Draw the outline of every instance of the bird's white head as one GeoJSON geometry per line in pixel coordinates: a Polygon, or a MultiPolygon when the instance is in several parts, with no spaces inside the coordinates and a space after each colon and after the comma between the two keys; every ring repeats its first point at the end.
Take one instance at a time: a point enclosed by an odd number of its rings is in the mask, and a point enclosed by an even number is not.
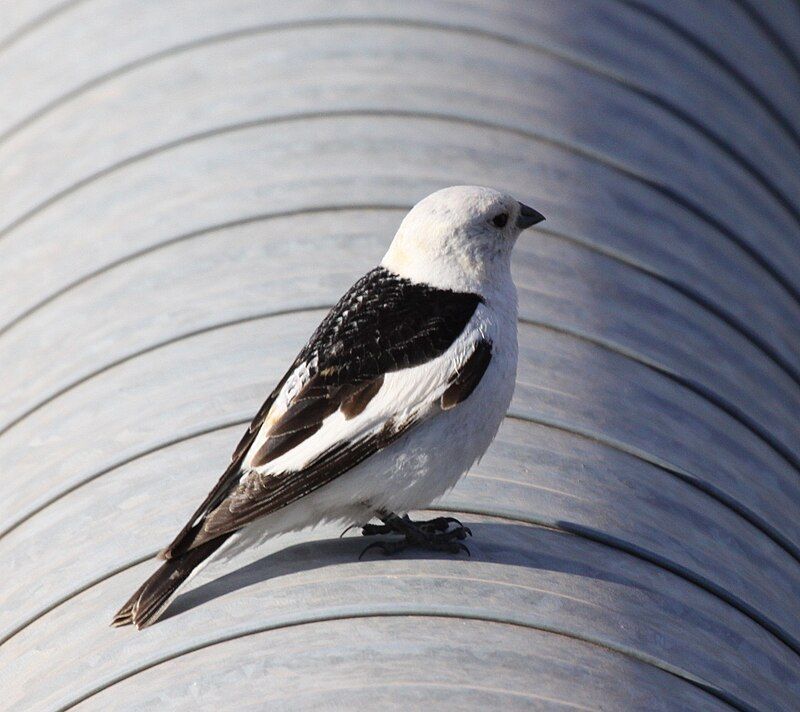
{"type": "Polygon", "coordinates": [[[423,282],[441,288],[485,294],[510,281],[510,255],[517,238],[523,230],[545,219],[541,214],[510,196],[489,188],[476,186],[453,186],[433,193],[416,204],[403,220],[389,249],[381,262],[384,267],[415,282],[423,282]]]}

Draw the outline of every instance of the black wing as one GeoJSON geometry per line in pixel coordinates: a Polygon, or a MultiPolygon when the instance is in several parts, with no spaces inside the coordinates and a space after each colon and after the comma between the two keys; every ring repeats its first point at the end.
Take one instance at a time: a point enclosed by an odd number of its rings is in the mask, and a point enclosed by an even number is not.
{"type": "Polygon", "coordinates": [[[468,324],[482,298],[476,294],[441,290],[400,277],[379,266],[354,284],[321,323],[284,377],[262,406],[235,451],[229,467],[191,519],[162,555],[170,559],[205,541],[235,529],[257,517],[279,509],[338,476],[401,435],[414,423],[395,423],[356,442],[339,443],[300,470],[265,479],[265,486],[255,492],[239,487],[244,457],[248,457],[248,467],[257,467],[275,459],[315,433],[328,415],[340,409],[350,418],[361,411],[382,386],[384,374],[420,365],[445,353],[468,324]],[[249,454],[276,401],[290,381],[296,386],[279,418],[268,425],[267,439],[256,453],[249,454]]]}
{"type": "Polygon", "coordinates": [[[283,472],[278,475],[252,476],[236,486],[224,502],[206,517],[201,530],[197,535],[192,547],[229,533],[262,516],[275,511],[297,500],[333,480],[385,447],[398,438],[414,425],[416,421],[411,419],[401,422],[389,421],[383,428],[356,441],[337,443],[298,471],[283,472]]]}
{"type": "Polygon", "coordinates": [[[492,355],[492,341],[484,338],[477,342],[470,356],[456,373],[450,378],[448,387],[441,397],[441,406],[443,410],[449,410],[469,397],[479,383],[489,365],[492,355]]]}

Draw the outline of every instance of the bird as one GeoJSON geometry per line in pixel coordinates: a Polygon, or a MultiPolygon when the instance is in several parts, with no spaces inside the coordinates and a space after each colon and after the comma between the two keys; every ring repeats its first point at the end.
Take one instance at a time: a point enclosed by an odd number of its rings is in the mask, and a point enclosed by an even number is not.
{"type": "Polygon", "coordinates": [[[362,527],[364,536],[392,535],[376,544],[387,556],[410,546],[454,553],[464,550],[463,539],[472,533],[452,516],[414,523],[409,516],[449,491],[490,446],[512,399],[517,367],[517,295],[511,272],[511,252],[521,232],[545,219],[541,213],[498,190],[477,186],[451,186],[426,196],[407,213],[380,264],[355,282],[322,321],[252,420],[220,479],[169,546],[158,555],[164,561],[114,616],[111,625],[144,628],[159,619],[179,588],[208,561],[260,543],[273,536],[329,521],[362,527]]]}

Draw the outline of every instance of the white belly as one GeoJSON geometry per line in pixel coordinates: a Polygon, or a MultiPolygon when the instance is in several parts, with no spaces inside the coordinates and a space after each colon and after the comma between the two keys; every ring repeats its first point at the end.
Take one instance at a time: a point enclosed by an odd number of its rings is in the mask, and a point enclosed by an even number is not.
{"type": "Polygon", "coordinates": [[[509,358],[493,358],[478,386],[467,399],[451,410],[440,413],[430,420],[422,423],[383,451],[352,471],[353,477],[342,482],[343,488],[369,491],[369,502],[373,507],[402,514],[414,509],[423,508],[448,491],[485,452],[494,438],[508,408],[513,393],[516,368],[516,347],[509,358]]]}

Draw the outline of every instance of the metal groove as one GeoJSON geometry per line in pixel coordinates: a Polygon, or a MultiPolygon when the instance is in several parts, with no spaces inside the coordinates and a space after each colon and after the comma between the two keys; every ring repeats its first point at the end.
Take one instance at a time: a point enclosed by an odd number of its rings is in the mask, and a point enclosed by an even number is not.
{"type": "MultiPolygon", "coordinates": [[[[363,204],[365,205],[317,206],[282,212],[260,214],[220,223],[176,236],[129,254],[89,273],[63,287],[39,302],[0,329],[1,336],[29,316],[67,292],[84,283],[119,266],[174,244],[229,228],[277,218],[323,212],[358,210],[409,210],[411,205],[363,204]]],[[[536,228],[542,233],[571,243],[611,259],[655,279],[684,296],[725,323],[747,340],[800,387],[800,374],[775,351],[734,317],[728,314],[696,292],[644,266],[617,252],[596,244],[546,228],[536,228]]],[[[0,435],[31,413],[27,411],[0,429],[0,435]]]]}
{"type": "MultiPolygon", "coordinates": [[[[768,631],[800,656],[800,642],[738,597],[707,579],[665,558],[619,539],[566,522],[527,516],[519,512],[466,507],[459,505],[455,507],[431,506],[425,508],[432,511],[455,511],[513,520],[558,530],[616,548],[662,568],[706,590],[738,610],[768,631]]],[[[210,427],[156,446],[109,466],[54,496],[0,534],[1,538],[39,512],[70,493],[122,466],[158,451],[191,439],[239,425],[245,426],[251,419],[245,418],[210,427]]],[[[609,441],[547,420],[518,415],[508,413],[507,418],[540,425],[565,432],[592,441],[634,457],[671,475],[675,472],[654,461],[644,458],[609,441]]],[[[680,477],[682,481],[686,482],[743,518],[778,545],[770,533],[742,513],[739,507],[733,508],[696,482],[680,477]]],[[[56,603],[20,626],[0,641],[0,645],[43,614],[60,604],[56,603]]],[[[85,586],[60,601],[65,602],[90,586],[85,586]]],[[[99,582],[109,577],[113,572],[94,582],[99,582]]]]}
{"type": "Polygon", "coordinates": [[[54,392],[33,406],[0,429],[0,437],[6,433],[26,418],[59,397],[92,379],[118,366],[154,351],[193,337],[225,328],[258,320],[269,318],[315,311],[331,308],[332,304],[327,303],[320,305],[315,305],[264,312],[234,319],[188,331],[171,337],[118,358],[87,374],[54,392]]]}
{"type": "MultiPolygon", "coordinates": [[[[521,512],[482,507],[446,506],[439,504],[426,507],[425,511],[435,511],[453,514],[464,513],[540,526],[593,542],[622,552],[653,565],[703,590],[741,613],[800,656],[800,642],[776,623],[734,594],[710,580],[665,557],[619,538],[576,524],[548,518],[530,516],[521,512]]],[[[22,630],[54,609],[95,585],[107,580],[117,574],[154,557],[157,552],[153,552],[103,574],[45,607],[16,627],[0,640],[1,646],[22,630]]]]}
{"type": "MultiPolygon", "coordinates": [[[[595,644],[660,668],[692,684],[701,684],[701,689],[712,694],[729,695],[718,688],[685,671],[642,651],[591,636],[581,636],[557,627],[530,625],[524,622],[519,622],[511,617],[487,617],[485,612],[477,616],[471,615],[470,609],[458,609],[446,617],[519,625],[566,636],[589,643],[595,644]]],[[[105,684],[88,695],[70,703],[61,709],[69,709],[105,688],[157,665],[206,647],[246,635],[287,627],[283,624],[269,624],[269,625],[217,639],[210,643],[193,646],[164,657],[127,673],[109,684],[105,684]]],[[[43,616],[85,591],[155,556],[157,551],[150,554],[123,565],[84,585],[30,619],[0,641],[1,645],[43,616]]],[[[290,625],[301,625],[331,620],[348,619],[375,616],[374,612],[360,608],[340,617],[332,618],[328,615],[314,616],[304,616],[299,613],[290,625]]],[[[425,616],[440,617],[437,613],[430,614],[413,607],[418,604],[411,604],[407,610],[401,610],[395,605],[390,608],[384,608],[379,615],[394,616],[425,616]]],[[[579,531],[569,531],[560,526],[552,527],[546,524],[545,528],[554,528],[566,534],[591,541],[608,547],[618,549],[615,544],[590,537],[579,531]]],[[[430,510],[457,514],[465,510],[451,508],[437,507],[430,510]]],[[[754,710],[744,702],[738,701],[742,706],[732,705],[736,709],[754,710]]],[[[636,553],[625,551],[632,556],[647,561],[636,553]]],[[[660,568],[665,568],[657,562],[649,562],[660,568]]],[[[464,512],[494,516],[483,512],[471,512],[464,512]]],[[[730,703],[728,697],[719,697],[724,701],[730,703]]],[[[442,609],[430,609],[435,612],[442,609]]]]}
{"type": "Polygon", "coordinates": [[[251,421],[253,416],[245,418],[239,418],[211,425],[171,439],[163,441],[111,464],[75,483],[58,491],[58,493],[33,508],[0,532],[0,540],[4,537],[29,520],[37,514],[66,496],[99,478],[117,469],[147,456],[181,443],[209,434],[237,426],[247,426],[251,421]]]}
{"type": "MultiPolygon", "coordinates": [[[[323,312],[336,295],[329,287],[347,279],[346,255],[327,263],[322,285],[303,296],[291,288],[307,253],[320,259],[338,243],[378,250],[406,205],[387,206],[392,212],[340,212],[266,223],[269,207],[247,190],[258,175],[241,167],[249,144],[273,155],[273,168],[326,161],[321,182],[290,205],[344,200],[360,184],[381,201],[410,196],[419,182],[465,182],[464,175],[499,175],[498,159],[514,160],[516,178],[541,169],[566,210],[560,184],[589,176],[579,195],[617,197],[589,222],[575,205],[565,236],[526,248],[514,271],[524,295],[519,331],[523,365],[495,456],[444,504],[427,507],[476,522],[473,559],[355,563],[361,537],[334,546],[339,527],[324,530],[324,552],[299,535],[311,569],[284,548],[275,571],[267,551],[252,551],[177,600],[155,638],[134,636],[140,656],[104,626],[113,601],[134,579],[159,565],[146,552],[162,535],[135,546],[114,546],[98,559],[87,541],[75,551],[71,578],[55,558],[43,571],[37,596],[25,586],[37,563],[24,557],[13,578],[0,644],[9,662],[10,704],[66,709],[93,707],[129,694],[170,693],[168,681],[177,674],[176,705],[188,698],[189,671],[230,652],[351,630],[399,631],[398,645],[415,645],[413,631],[427,628],[446,634],[438,661],[459,660],[476,640],[539,636],[549,654],[541,670],[553,692],[513,683],[504,692],[572,698],[566,673],[598,672],[598,696],[584,690],[576,701],[594,708],[615,691],[614,661],[633,681],[698,705],[759,712],[793,706],[800,636],[792,595],[800,589],[800,530],[793,511],[800,502],[800,445],[790,418],[800,402],[800,252],[800,182],[790,169],[800,142],[800,123],[781,87],[795,87],[795,71],[757,22],[750,23],[743,4],[796,49],[793,10],[737,0],[710,13],[726,37],[751,40],[769,66],[756,72],[689,0],[684,14],[649,0],[596,1],[583,9],[598,25],[575,28],[581,10],[549,13],[515,5],[494,16],[482,0],[464,14],[358,3],[339,12],[312,2],[282,15],[317,18],[255,28],[244,25],[282,19],[255,6],[181,25],[181,13],[153,8],[144,22],[104,35],[131,0],[46,0],[37,12],[58,3],[81,5],[1,54],[0,64],[23,67],[30,51],[51,39],[55,54],[87,29],[97,40],[67,68],[63,83],[36,69],[23,101],[0,127],[13,132],[0,154],[11,157],[42,143],[0,224],[0,256],[33,275],[39,254],[53,268],[15,291],[0,318],[0,352],[10,359],[30,349],[35,376],[7,395],[0,419],[0,449],[22,466],[23,444],[52,454],[39,463],[39,487],[24,484],[6,503],[0,526],[0,559],[10,561],[50,541],[53,552],[73,537],[58,522],[90,515],[93,500],[120,497],[127,516],[98,519],[98,531],[138,521],[133,503],[142,477],[155,482],[166,465],[188,452],[216,482],[216,456],[253,415],[229,388],[255,382],[254,398],[284,357],[258,367],[258,353],[239,354],[247,375],[217,392],[223,407],[193,416],[191,402],[159,409],[151,395],[196,380],[190,371],[170,380],[196,350],[236,357],[229,345],[255,333],[281,334],[283,354],[323,312]],[[279,70],[332,100],[265,104],[256,90],[231,94],[224,112],[176,112],[168,126],[113,147],[105,130],[84,163],[36,184],[57,144],[43,139],[73,114],[124,115],[128,89],[128,130],[146,120],[139,98],[161,93],[163,80],[185,96],[227,80],[188,72],[210,58],[228,57],[247,67],[279,70]],[[156,178],[167,198],[179,188],[174,167],[196,168],[215,164],[194,183],[229,174],[243,185],[214,189],[211,209],[187,212],[179,199],[149,237],[124,217],[156,195],[143,178],[156,178]],[[219,250],[248,241],[254,258],[299,227],[330,225],[269,253],[261,281],[280,298],[236,303],[234,252],[219,250]],[[498,116],[484,100],[533,80],[556,92],[570,78],[564,112],[539,111],[540,93],[498,116]],[[85,224],[118,188],[125,194],[110,207],[123,225],[101,251],[87,252],[85,224]],[[87,430],[104,425],[121,433],[120,447],[55,461],[61,440],[79,455],[87,430]],[[588,93],[618,122],[606,132],[589,116],[567,126],[569,99],[588,93]],[[118,389],[129,391],[125,404],[150,422],[128,437],[133,415],[112,423],[94,406],[118,389]],[[457,96],[444,92],[439,59],[473,70],[478,83],[457,96]],[[347,92],[359,67],[377,71],[392,58],[399,67],[365,93],[347,92]],[[296,74],[280,50],[311,38],[323,44],[297,55],[303,66],[323,62],[322,73],[296,74]],[[88,324],[57,368],[51,368],[70,319],[89,309],[88,324]],[[277,591],[282,605],[205,625],[249,596],[268,603],[277,591]],[[183,286],[216,301],[210,312],[197,305],[177,324],[168,312],[184,303],[183,286]],[[732,65],[789,124],[797,142],[715,56],[732,65]],[[100,644],[121,653],[81,673],[79,659],[100,644]],[[374,584],[396,569],[404,578],[394,595],[376,596],[374,584]],[[44,650],[53,624],[87,633],[44,650]],[[429,16],[433,21],[320,16],[350,13],[429,16]],[[519,465],[532,454],[547,466],[520,478],[519,465]],[[99,324],[126,304],[139,308],[103,330],[99,324]],[[156,300],[170,266],[179,270],[178,282],[156,300]],[[597,277],[596,289],[570,291],[570,281],[597,277]],[[32,438],[49,421],[62,423],[61,433],[32,438]],[[559,274],[533,290],[536,275],[553,267],[559,274]],[[635,9],[650,5],[678,29],[635,9]],[[691,94],[706,78],[712,103],[691,94]],[[427,55],[421,66],[408,47],[411,39],[427,55]],[[635,422],[624,417],[625,399],[634,398],[635,422]],[[667,347],[682,328],[690,335],[682,346],[667,347]],[[67,224],[61,245],[50,227],[67,224]],[[564,466],[574,487],[556,482],[564,466]],[[30,674],[13,674],[21,655],[30,674]],[[330,583],[348,595],[323,596],[330,583]],[[586,317],[595,305],[607,323],[586,317]],[[446,631],[464,628],[451,646],[446,631]],[[179,632],[158,646],[162,630],[179,632]],[[26,660],[31,645],[45,655],[26,660]],[[419,65],[432,76],[419,84],[419,65]],[[532,308],[541,289],[547,303],[532,308]],[[704,165],[692,174],[691,156],[704,165]]],[[[399,671],[396,695],[426,695],[413,676],[399,671]]],[[[358,679],[328,681],[370,695],[359,666],[346,666],[358,679]]],[[[524,680],[525,658],[493,659],[478,660],[520,670],[524,680]]],[[[210,373],[192,356],[192,368],[213,381],[227,366],[210,373]]],[[[277,175],[257,185],[283,189],[288,177],[277,175]]],[[[327,683],[302,698],[320,700],[327,683]]],[[[256,707],[257,690],[239,690],[256,707]]],[[[634,706],[641,690],[624,690],[634,706]]]]}
{"type": "Polygon", "coordinates": [[[696,381],[680,374],[660,363],[638,352],[611,341],[560,325],[519,317],[521,323],[551,331],[588,343],[640,364],[691,391],[713,406],[738,422],[753,434],[782,459],[800,476],[800,461],[792,450],[755,421],[750,418],[748,414],[711,389],[696,381]]]}
{"type": "Polygon", "coordinates": [[[27,618],[0,638],[0,646],[4,645],[19,633],[63,604],[67,602],[98,584],[111,578],[116,575],[147,561],[154,559],[159,551],[154,551],[104,573],[101,577],[93,579],[52,602],[27,618]]]}
{"type": "MultiPolygon", "coordinates": [[[[147,561],[155,559],[161,550],[154,550],[148,553],[108,571],[75,589],[43,608],[0,638],[0,647],[20,632],[58,607],[91,588],[110,579],[114,576],[147,561]]],[[[466,510],[460,507],[456,509],[439,506],[429,506],[422,511],[434,511],[456,513],[463,512],[493,517],[493,518],[535,525],[540,527],[562,531],[559,527],[550,525],[528,517],[522,516],[517,513],[510,515],[504,512],[493,511],[489,514],[484,510],[466,510]]],[[[212,431],[207,431],[201,434],[206,434],[212,431]]],[[[184,441],[192,438],[185,438],[181,441],[184,441]]]]}
{"type": "MultiPolygon", "coordinates": [[[[671,465],[667,465],[655,456],[641,453],[635,448],[617,443],[614,447],[656,466],[701,489],[719,502],[746,519],[793,556],[800,564],[800,548],[796,547],[792,542],[774,529],[756,514],[713,486],[702,482],[699,478],[671,465]]],[[[200,333],[206,333],[237,324],[280,315],[280,313],[269,313],[234,320],[211,326],[177,337],[173,337],[163,343],[150,346],[104,367],[99,372],[105,371],[145,353],[151,352],[163,346],[173,344],[182,339],[189,338],[200,333]]],[[[21,519],[0,531],[1,538],[35,514],[59,499],[68,492],[61,492],[33,511],[28,513],[21,519]]],[[[594,435],[587,436],[605,445],[612,446],[610,440],[594,435]]],[[[525,416],[515,416],[527,421],[550,425],[550,421],[543,421],[525,416]]],[[[586,435],[582,430],[562,426],[562,429],[575,434],[586,435]]],[[[296,310],[286,310],[282,313],[293,313],[314,310],[310,308],[303,308],[296,310]]],[[[89,477],[85,482],[95,479],[99,473],[89,477]]],[[[112,467],[104,469],[101,475],[109,471],[112,467]]],[[[316,307],[321,311],[329,306],[316,307]]],[[[81,382],[88,380],[89,376],[82,379],[81,382]]],[[[68,491],[72,491],[78,487],[72,487],[68,491]]]]}
{"type": "MultiPolygon", "coordinates": [[[[520,317],[519,322],[550,329],[593,344],[637,362],[687,388],[736,420],[761,440],[800,474],[800,461],[791,449],[751,418],[742,410],[700,383],[683,376],[639,353],[608,341],[564,327],[520,317]]],[[[112,361],[51,393],[15,417],[0,428],[0,437],[47,404],[78,386],[114,367],[157,349],[216,329],[265,318],[331,308],[329,303],[259,313],[192,330],[153,344],[112,361]]]]}
{"type": "Polygon", "coordinates": [[[362,618],[395,617],[446,618],[513,625],[561,636],[606,649],[664,671],[720,700],[732,708],[744,712],[766,712],[753,707],[735,696],[679,668],[647,654],[625,646],[616,645],[600,638],[577,634],[567,629],[552,626],[538,625],[507,617],[494,616],[487,612],[473,613],[467,609],[433,608],[425,611],[422,607],[406,611],[380,610],[377,606],[371,609],[340,614],[330,614],[256,627],[250,630],[231,634],[191,646],[171,654],[153,660],[95,687],[58,709],[57,712],[65,712],[101,692],[148,669],[211,646],[252,635],[285,628],[339,620],[352,620],[362,618]]]}
{"type": "Polygon", "coordinates": [[[679,577],[712,595],[738,611],[779,641],[800,658],[800,641],[772,620],[742,599],[721,586],[681,565],[655,553],[619,538],[569,522],[559,522],[559,528],[563,531],[592,540],[650,563],[679,577]]]}
{"type": "Polygon", "coordinates": [[[132,261],[178,243],[206,235],[210,233],[268,220],[330,212],[365,211],[407,211],[413,206],[406,204],[373,203],[371,204],[350,204],[309,206],[286,211],[279,211],[256,214],[219,223],[175,236],[153,244],[125,255],[83,275],[77,279],[60,288],[24,311],[0,328],[0,337],[31,315],[71,290],[105,273],[132,261]]]}
{"type": "Polygon", "coordinates": [[[49,21],[80,4],[86,0],[64,0],[66,1],[52,7],[48,10],[33,18],[22,25],[4,39],[0,41],[0,53],[4,52],[14,44],[15,44],[25,36],[47,24],[49,21]]]}
{"type": "Polygon", "coordinates": [[[549,228],[537,227],[538,231],[583,247],[614,260],[638,272],[653,278],[680,294],[717,318],[739,334],[764,355],[800,388],[800,372],[779,353],[735,316],[725,311],[723,307],[712,302],[688,285],[677,281],[611,248],[549,228]]]}
{"type": "Polygon", "coordinates": [[[406,610],[391,609],[380,606],[374,606],[369,608],[291,619],[253,628],[247,631],[238,632],[193,645],[167,655],[157,658],[102,683],[64,705],[58,708],[58,712],[65,712],[95,695],[119,683],[151,668],[208,647],[251,635],[291,627],[338,620],[350,620],[362,618],[399,617],[450,618],[518,626],[558,635],[607,649],[647,665],[658,668],[711,695],[740,712],[767,712],[753,707],[736,696],[681,669],[658,658],[626,646],[618,645],[598,637],[578,634],[565,628],[537,624],[509,616],[493,615],[487,611],[475,612],[469,609],[444,607],[425,609],[420,606],[406,610]]]}
{"type": "MultiPolygon", "coordinates": [[[[443,682],[427,682],[406,680],[395,682],[380,682],[370,681],[368,688],[363,685],[346,684],[328,688],[329,691],[335,690],[338,694],[345,692],[351,694],[368,690],[389,689],[396,692],[409,688],[415,691],[419,689],[458,692],[472,692],[490,693],[503,698],[513,698],[531,703],[535,702],[553,704],[559,709],[577,710],[581,712],[596,712],[594,709],[569,702],[559,698],[531,693],[526,693],[505,688],[497,688],[473,683],[467,684],[450,684],[443,682]]],[[[265,706],[271,700],[268,696],[264,701],[265,706]]]]}
{"type": "Polygon", "coordinates": [[[757,250],[741,237],[701,207],[676,191],[609,158],[582,147],[539,133],[468,117],[432,112],[388,110],[350,110],[315,113],[304,112],[261,118],[219,127],[183,137],[136,154],[83,178],[32,208],[0,230],[0,239],[58,201],[91,183],[132,164],[173,149],[221,135],[266,126],[297,122],[349,118],[401,118],[461,124],[506,133],[554,147],[602,166],[650,189],[682,208],[726,238],[757,265],[800,306],[800,291],[757,250]]]}
{"type": "Polygon", "coordinates": [[[133,61],[92,79],[52,101],[0,134],[0,145],[12,136],[62,104],[105,82],[162,59],[198,48],[254,35],[315,27],[337,26],[382,25],[393,27],[416,28],[476,36],[539,53],[616,84],[631,92],[651,101],[700,133],[737,163],[769,192],[800,226],[800,212],[795,205],[769,178],[722,137],[662,97],[606,69],[555,50],[498,33],[471,27],[424,21],[403,20],[392,18],[378,18],[354,17],[310,20],[255,26],[204,37],[160,51],[133,61]]]}
{"type": "Polygon", "coordinates": [[[637,0],[615,0],[619,3],[652,19],[671,31],[675,36],[679,37],[703,55],[708,60],[726,73],[760,105],[791,140],[800,150],[800,136],[790,122],[783,114],[751,81],[714,49],[710,47],[697,36],[665,15],[643,4],[637,0]]]}
{"type": "Polygon", "coordinates": [[[561,520],[502,512],[489,511],[479,507],[472,508],[463,506],[451,507],[429,505],[426,510],[453,513],[462,513],[500,517],[554,530],[594,542],[644,561],[672,574],[701,589],[738,611],[778,640],[800,658],[800,641],[775,622],[742,599],[711,580],[665,557],[633,543],[585,526],[561,520]]]}
{"type": "MultiPolygon", "coordinates": [[[[87,590],[110,579],[114,576],[147,561],[156,559],[161,549],[148,553],[110,570],[73,590],[38,611],[0,638],[0,647],[23,630],[58,607],[66,603],[87,590]]],[[[493,517],[493,518],[524,523],[561,531],[558,526],[551,526],[546,523],[542,523],[527,517],[493,511],[491,515],[482,510],[469,510],[449,508],[438,506],[429,506],[422,511],[435,511],[455,513],[464,512],[493,517]]],[[[184,441],[192,438],[183,438],[184,441]]]]}
{"type": "MultiPolygon", "coordinates": [[[[800,225],[800,213],[792,202],[761,172],[725,141],[677,108],[673,107],[662,98],[645,90],[640,90],[625,80],[619,80],[609,73],[550,49],[519,41],[501,34],[470,28],[427,22],[402,21],[383,18],[338,18],[335,20],[296,22],[247,28],[193,41],[155,54],[119,68],[75,89],[76,96],[92,86],[161,58],[206,45],[256,34],[315,26],[364,24],[412,27],[474,35],[529,49],[552,57],[588,72],[619,83],[628,90],[638,93],[670,111],[678,119],[697,129],[753,176],[790,214],[795,221],[800,225]]],[[[18,129],[14,127],[0,136],[0,144],[18,129]]],[[[1,238],[11,226],[16,225],[24,216],[0,231],[1,238]]],[[[64,101],[74,98],[72,91],[64,101]]],[[[47,114],[49,105],[41,110],[47,114]]],[[[33,120],[40,115],[34,115],[33,120]]],[[[63,103],[59,98],[58,104],[63,103]]]]}
{"type": "MultiPolygon", "coordinates": [[[[58,607],[91,588],[108,580],[114,576],[147,561],[155,559],[161,550],[154,550],[148,553],[108,571],[75,589],[30,616],[0,639],[0,647],[23,630],[58,607]]],[[[489,516],[499,519],[533,524],[552,529],[558,529],[558,527],[553,527],[533,521],[529,521],[530,518],[509,516],[503,513],[493,513],[489,516]]],[[[436,511],[458,513],[467,510],[429,506],[423,511],[436,511]]],[[[479,511],[469,513],[480,514],[485,514],[479,511]]]]}
{"type": "MultiPolygon", "coordinates": [[[[800,550],[787,540],[788,547],[781,543],[782,536],[756,515],[733,499],[702,482],[699,478],[624,445],[562,423],[540,418],[508,412],[506,418],[558,430],[567,434],[587,440],[632,457],[669,475],[674,476],[742,518],[800,563],[800,550]]],[[[253,417],[250,416],[212,425],[152,446],[103,468],[80,481],[58,492],[32,510],[25,513],[22,517],[0,532],[1,539],[40,512],[69,494],[103,476],[123,466],[154,453],[192,439],[233,427],[247,425],[253,417]]],[[[509,512],[502,515],[509,516],[509,512]]]]}
{"type": "MultiPolygon", "coordinates": [[[[558,430],[586,439],[630,456],[679,479],[704,494],[742,518],[779,546],[800,564],[800,549],[773,528],[756,514],[713,486],[707,484],[696,476],[622,443],[613,441],[591,432],[579,429],[574,426],[547,419],[509,412],[506,417],[523,422],[531,423],[558,430]]],[[[60,491],[27,513],[0,532],[0,539],[58,500],[102,476],[136,460],[185,441],[227,428],[249,423],[252,418],[246,417],[207,426],[191,433],[160,443],[114,463],[60,491]]]]}
{"type": "MultiPolygon", "coordinates": [[[[424,511],[434,511],[452,514],[464,513],[524,523],[549,529],[587,540],[624,553],[651,564],[696,586],[737,610],[791,649],[795,653],[800,655],[800,645],[796,639],[764,615],[731,592],[683,566],[655,553],[619,538],[596,531],[584,526],[558,520],[529,516],[524,513],[474,507],[433,505],[426,507],[424,511]]],[[[153,552],[108,572],[64,596],[30,617],[0,640],[1,646],[22,630],[57,607],[92,587],[120,573],[154,557],[157,552],[153,552]]]]}
{"type": "MultiPolygon", "coordinates": [[[[199,335],[254,321],[292,314],[320,311],[330,308],[330,302],[325,304],[274,311],[252,315],[210,325],[171,337],[166,340],[153,344],[117,359],[90,373],[56,392],[5,427],[0,433],[4,434],[29,415],[67,392],[95,377],[135,358],[199,335]]],[[[689,388],[689,382],[684,383],[677,379],[682,378],[638,354],[621,349],[613,345],[566,328],[520,318],[521,323],[557,331],[596,345],[639,363],[689,388]]],[[[24,521],[20,520],[4,530],[0,532],[0,538],[24,521]]],[[[755,435],[760,437],[758,432],[749,427],[745,421],[741,423],[755,435]]],[[[65,493],[61,493],[51,500],[49,504],[60,498],[65,493]]],[[[777,454],[781,455],[781,451],[773,448],[777,454]]],[[[709,399],[702,393],[697,393],[702,397],[709,399]]],[[[42,505],[38,511],[48,505],[42,505]]],[[[771,445],[766,440],[764,444],[771,445]]],[[[718,405],[711,399],[712,404],[718,405]]]]}
{"type": "Polygon", "coordinates": [[[787,553],[800,565],[800,547],[786,537],[760,516],[721,490],[692,473],[626,443],[603,436],[595,432],[577,427],[569,423],[549,418],[509,412],[505,417],[536,424],[562,431],[588,440],[625,454],[654,467],[668,475],[676,478],[715,500],[719,504],[723,506],[749,523],[787,553]]]}
{"type": "Polygon", "coordinates": [[[796,73],[800,76],[800,60],[791,47],[765,17],[758,13],[757,6],[752,5],[748,0],[732,0],[749,18],[758,27],[769,42],[774,45],[792,67],[796,73]]]}
{"type": "Polygon", "coordinates": [[[652,189],[683,208],[716,230],[747,255],[779,284],[796,303],[800,306],[800,290],[762,255],[757,249],[749,244],[746,240],[730,229],[721,221],[707,212],[702,206],[683,196],[671,188],[646,177],[639,177],[633,172],[628,173],[628,169],[621,166],[616,169],[631,178],[637,179],[652,189]]]}
{"type": "Polygon", "coordinates": [[[500,33],[469,26],[430,21],[382,17],[353,17],[343,18],[325,18],[261,24],[227,31],[191,40],[144,56],[119,66],[80,85],[44,105],[0,134],[0,146],[15,134],[54,109],[93,88],[132,71],[167,58],[199,48],[224,43],[228,41],[265,34],[311,28],[374,26],[396,27],[412,29],[424,29],[484,38],[514,47],[527,48],[559,59],[557,52],[500,33]]]}
{"type": "Polygon", "coordinates": [[[695,130],[724,153],[736,164],[747,173],[782,206],[785,211],[800,225],[800,211],[793,200],[785,194],[781,188],[769,178],[768,174],[763,171],[732,143],[714,132],[681,108],[670,103],[660,95],[643,88],[636,92],[672,115],[695,130]]]}

